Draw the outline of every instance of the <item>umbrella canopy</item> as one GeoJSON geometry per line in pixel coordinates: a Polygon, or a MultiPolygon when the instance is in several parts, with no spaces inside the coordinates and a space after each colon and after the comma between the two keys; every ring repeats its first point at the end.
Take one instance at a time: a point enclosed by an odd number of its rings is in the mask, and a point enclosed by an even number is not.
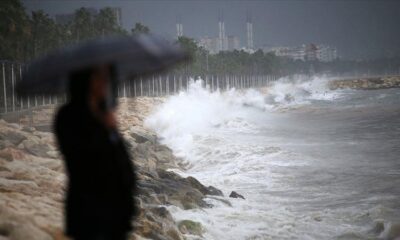
{"type": "Polygon", "coordinates": [[[162,38],[150,35],[141,35],[134,37],[114,37],[103,39],[90,40],[82,44],[62,49],[54,52],[32,62],[22,76],[22,80],[17,85],[17,92],[21,95],[25,95],[39,93],[57,93],[64,90],[67,83],[68,76],[71,72],[88,67],[104,64],[115,64],[120,74],[136,76],[163,71],[177,63],[181,62],[188,59],[188,55],[178,46],[171,43],[162,38]]]}

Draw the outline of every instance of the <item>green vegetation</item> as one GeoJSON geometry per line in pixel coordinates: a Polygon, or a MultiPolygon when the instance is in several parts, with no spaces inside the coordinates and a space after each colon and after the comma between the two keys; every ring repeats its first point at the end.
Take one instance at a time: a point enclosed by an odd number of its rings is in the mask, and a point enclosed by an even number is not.
{"type": "Polygon", "coordinates": [[[127,35],[128,33],[118,25],[114,14],[111,8],[102,8],[99,13],[93,16],[86,8],[80,8],[75,11],[73,20],[65,25],[56,23],[50,16],[41,10],[32,12],[28,14],[19,0],[1,0],[0,5],[0,59],[25,62],[44,54],[52,50],[66,45],[93,38],[102,37],[110,35],[127,35]]]}
{"type": "MultiPolygon", "coordinates": [[[[0,59],[25,62],[44,54],[54,49],[70,44],[89,39],[103,37],[111,35],[129,35],[146,34],[150,32],[150,28],[138,22],[129,32],[119,26],[111,8],[104,8],[94,15],[86,8],[77,9],[72,20],[66,24],[58,24],[47,14],[41,10],[32,12],[28,14],[19,0],[1,0],[0,5],[0,59]]],[[[212,74],[265,74],[284,75],[296,73],[308,74],[313,73],[352,74],[400,74],[400,57],[372,60],[352,61],[337,60],[329,63],[294,60],[276,56],[271,53],[265,53],[259,50],[251,54],[242,50],[224,51],[217,54],[210,54],[203,48],[198,46],[194,39],[186,37],[180,37],[177,41],[192,55],[193,61],[179,66],[173,70],[175,73],[195,75],[212,74]]]]}

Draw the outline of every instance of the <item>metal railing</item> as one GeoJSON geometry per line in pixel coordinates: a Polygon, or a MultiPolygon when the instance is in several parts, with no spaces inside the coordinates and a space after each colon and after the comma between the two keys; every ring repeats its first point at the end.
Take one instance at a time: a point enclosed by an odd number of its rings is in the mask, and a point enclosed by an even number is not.
{"type": "MultiPolygon", "coordinates": [[[[118,97],[140,97],[145,96],[152,97],[173,95],[183,91],[187,91],[192,80],[201,78],[203,86],[208,88],[211,91],[224,91],[233,88],[237,89],[254,88],[258,88],[266,86],[277,79],[279,76],[267,75],[207,75],[199,76],[195,78],[189,75],[161,74],[163,75],[154,75],[130,80],[122,81],[118,88],[118,97]]],[[[15,87],[22,77],[22,73],[26,66],[22,63],[7,61],[0,61],[1,72],[0,95],[0,113],[3,114],[33,109],[39,107],[49,105],[56,105],[66,101],[66,94],[56,95],[35,95],[27,97],[20,97],[16,94],[15,87]]]]}

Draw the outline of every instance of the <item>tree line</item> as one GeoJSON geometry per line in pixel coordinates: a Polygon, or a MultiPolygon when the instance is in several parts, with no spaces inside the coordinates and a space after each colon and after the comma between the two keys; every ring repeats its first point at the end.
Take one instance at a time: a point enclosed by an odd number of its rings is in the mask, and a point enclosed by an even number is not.
{"type": "Polygon", "coordinates": [[[20,0],[1,0],[0,5],[0,59],[26,62],[34,58],[44,54],[54,49],[89,39],[113,35],[125,35],[143,33],[149,33],[149,28],[139,23],[137,23],[130,33],[118,25],[116,17],[112,9],[108,7],[100,9],[97,14],[93,14],[86,8],[80,8],[75,11],[73,15],[73,19],[65,24],[59,24],[45,12],[41,10],[33,11],[29,14],[26,11],[20,0]]]}
{"type": "MultiPolygon", "coordinates": [[[[111,35],[132,35],[151,32],[148,27],[140,23],[136,23],[133,28],[129,31],[119,26],[115,15],[112,9],[108,7],[100,9],[95,15],[86,8],[80,8],[75,11],[71,20],[65,24],[58,23],[42,10],[27,13],[20,0],[1,0],[0,5],[0,59],[23,62],[27,62],[54,49],[89,39],[105,37],[111,35]]],[[[260,50],[250,53],[243,50],[223,51],[216,54],[211,54],[205,49],[199,46],[194,39],[184,36],[178,38],[177,42],[183,46],[192,56],[192,62],[182,64],[173,70],[174,72],[194,75],[215,74],[264,74],[285,75],[297,73],[310,74],[319,73],[342,74],[392,74],[400,72],[400,58],[385,58],[372,60],[354,61],[339,59],[333,62],[305,61],[276,56],[272,53],[265,53],[260,50]]]]}

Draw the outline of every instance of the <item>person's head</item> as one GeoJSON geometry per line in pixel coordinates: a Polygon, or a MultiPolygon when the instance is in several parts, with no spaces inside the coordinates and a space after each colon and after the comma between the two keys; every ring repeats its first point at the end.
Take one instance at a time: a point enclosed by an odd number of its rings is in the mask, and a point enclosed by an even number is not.
{"type": "Polygon", "coordinates": [[[115,89],[116,91],[115,72],[115,68],[111,65],[98,65],[100,66],[91,67],[79,70],[71,73],[69,77],[69,97],[71,102],[80,104],[84,106],[90,102],[94,102],[99,103],[102,107],[113,108],[116,106],[115,89]]]}

